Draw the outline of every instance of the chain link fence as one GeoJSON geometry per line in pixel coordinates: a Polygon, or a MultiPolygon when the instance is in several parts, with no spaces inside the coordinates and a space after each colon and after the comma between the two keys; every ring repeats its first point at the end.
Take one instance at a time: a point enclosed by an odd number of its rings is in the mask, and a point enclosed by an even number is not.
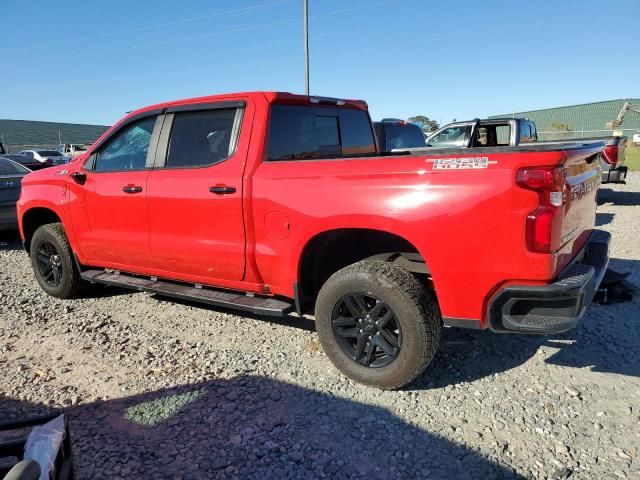
{"type": "Polygon", "coordinates": [[[638,129],[606,129],[601,130],[578,130],[566,131],[562,130],[552,131],[537,131],[539,141],[571,140],[577,140],[585,138],[596,137],[619,136],[627,136],[627,142],[630,143],[634,133],[640,133],[638,129]]]}
{"type": "Polygon", "coordinates": [[[40,143],[38,144],[35,143],[31,144],[3,144],[8,153],[14,154],[24,150],[32,150],[41,149],[54,150],[58,147],[59,143],[40,143]]]}

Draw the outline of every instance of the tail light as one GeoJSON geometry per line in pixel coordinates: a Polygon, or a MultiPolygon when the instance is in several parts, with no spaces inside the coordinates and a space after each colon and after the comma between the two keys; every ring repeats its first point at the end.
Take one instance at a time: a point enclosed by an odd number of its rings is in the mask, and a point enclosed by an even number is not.
{"type": "Polygon", "coordinates": [[[605,162],[611,165],[615,165],[618,161],[618,145],[610,145],[605,147],[602,153],[602,156],[605,162]]]}
{"type": "Polygon", "coordinates": [[[539,205],[535,210],[528,214],[526,221],[526,238],[528,250],[539,253],[552,253],[559,247],[562,226],[565,182],[563,167],[533,167],[521,169],[517,172],[516,181],[520,187],[538,192],[539,198],[539,205]]]}

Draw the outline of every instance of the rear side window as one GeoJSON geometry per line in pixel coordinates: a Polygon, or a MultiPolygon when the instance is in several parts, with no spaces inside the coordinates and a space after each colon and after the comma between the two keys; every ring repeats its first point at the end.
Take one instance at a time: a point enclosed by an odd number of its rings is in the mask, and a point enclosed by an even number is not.
{"type": "Polygon", "coordinates": [[[376,151],[373,133],[367,112],[362,110],[321,107],[276,105],[271,108],[268,154],[268,160],[289,160],[374,155],[376,151]]]}
{"type": "Polygon", "coordinates": [[[173,122],[166,164],[166,168],[176,168],[209,166],[222,161],[230,156],[235,148],[234,129],[234,124],[236,117],[237,109],[223,109],[181,113],[176,113],[173,122]]]}
{"type": "Polygon", "coordinates": [[[511,127],[508,125],[499,125],[495,127],[496,132],[497,146],[510,146],[511,131],[511,127]]]}
{"type": "Polygon", "coordinates": [[[520,136],[519,143],[530,143],[535,141],[535,127],[529,122],[521,122],[520,127],[520,136]]]}

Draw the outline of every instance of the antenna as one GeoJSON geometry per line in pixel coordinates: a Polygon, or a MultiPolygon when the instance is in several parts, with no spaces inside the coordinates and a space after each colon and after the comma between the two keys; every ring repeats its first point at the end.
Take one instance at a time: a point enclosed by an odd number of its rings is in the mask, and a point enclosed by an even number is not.
{"type": "Polygon", "coordinates": [[[309,76],[309,56],[308,33],[308,0],[304,0],[304,41],[305,63],[305,91],[306,95],[310,95],[309,76]]]}

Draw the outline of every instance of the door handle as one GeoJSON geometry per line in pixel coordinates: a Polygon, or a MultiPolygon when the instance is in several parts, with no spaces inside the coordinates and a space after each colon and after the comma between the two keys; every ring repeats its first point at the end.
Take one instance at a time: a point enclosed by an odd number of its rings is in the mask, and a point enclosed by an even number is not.
{"type": "Polygon", "coordinates": [[[75,182],[81,185],[84,185],[88,176],[84,173],[80,172],[75,172],[70,175],[70,176],[75,182]]]}
{"type": "Polygon", "coordinates": [[[132,194],[134,193],[138,193],[142,191],[142,187],[131,184],[122,187],[123,192],[132,194]]]}
{"type": "Polygon", "coordinates": [[[209,192],[221,195],[234,193],[236,192],[236,188],[231,186],[221,185],[217,185],[209,188],[209,192]]]}

